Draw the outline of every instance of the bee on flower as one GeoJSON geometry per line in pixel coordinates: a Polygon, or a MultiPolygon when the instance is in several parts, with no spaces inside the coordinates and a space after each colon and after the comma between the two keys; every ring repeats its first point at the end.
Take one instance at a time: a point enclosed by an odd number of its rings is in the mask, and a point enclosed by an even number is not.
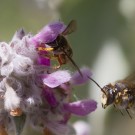
{"type": "MultiPolygon", "coordinates": [[[[77,68],[78,72],[72,73],[68,70],[55,69],[50,63],[52,59],[51,55],[55,56],[54,55],[54,48],[51,44],[57,41],[58,36],[60,36],[69,26],[66,27],[63,22],[55,22],[57,23],[50,24],[44,27],[39,33],[34,36],[29,34],[26,34],[23,29],[18,30],[13,37],[10,43],[0,42],[0,135],[10,135],[11,131],[15,131],[16,135],[20,135],[22,133],[25,123],[30,124],[32,128],[37,129],[37,128],[42,129],[42,133],[45,135],[69,135],[75,134],[72,126],[68,122],[72,115],[83,116],[87,115],[96,110],[97,104],[94,100],[86,99],[76,101],[72,100],[73,88],[78,85],[84,84],[90,79],[87,77],[92,75],[89,69],[85,67],[81,69],[77,68]]],[[[65,57],[70,60],[68,56],[65,57]]]]}
{"type": "Polygon", "coordinates": [[[32,38],[31,42],[37,46],[37,50],[39,51],[40,57],[38,60],[39,63],[41,64],[50,65],[50,62],[47,62],[49,58],[50,60],[55,59],[57,62],[58,60],[58,65],[53,68],[56,69],[57,69],[61,67],[61,65],[66,64],[67,64],[68,61],[70,61],[78,71],[82,77],[82,73],[81,73],[79,68],[72,58],[73,53],[72,49],[67,40],[65,36],[69,34],[70,34],[76,30],[77,26],[77,24],[75,20],[71,20],[67,27],[62,23],[61,22],[55,23],[53,23],[44,27],[41,31],[32,38]]]}

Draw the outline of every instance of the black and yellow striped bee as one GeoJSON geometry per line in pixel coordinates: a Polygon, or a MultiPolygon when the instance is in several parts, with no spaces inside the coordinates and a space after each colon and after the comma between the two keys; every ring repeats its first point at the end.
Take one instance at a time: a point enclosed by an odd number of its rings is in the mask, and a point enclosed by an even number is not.
{"type": "Polygon", "coordinates": [[[42,48],[42,47],[40,48],[39,46],[38,51],[39,49],[44,50],[44,49],[49,52],[52,52],[53,54],[51,57],[50,55],[50,59],[56,59],[58,61],[59,65],[55,67],[57,69],[61,67],[61,65],[67,64],[68,61],[70,61],[78,71],[82,77],[82,74],[79,68],[72,58],[73,54],[72,48],[71,47],[65,36],[70,34],[76,30],[77,26],[77,24],[75,20],[71,20],[70,22],[62,33],[58,34],[58,35],[54,41],[46,43],[49,47],[50,48],[42,48]]]}
{"type": "Polygon", "coordinates": [[[101,101],[102,105],[102,106],[104,109],[110,105],[112,105],[118,109],[119,109],[123,115],[122,110],[126,110],[126,111],[130,117],[131,118],[133,117],[130,114],[129,110],[134,110],[135,108],[135,75],[131,75],[133,76],[130,76],[122,80],[119,80],[113,83],[112,83],[105,85],[102,89],[91,77],[90,79],[95,82],[100,89],[101,89],[102,93],[101,101]]]}
{"type": "Polygon", "coordinates": [[[78,70],[80,74],[81,74],[80,70],[76,64],[73,60],[72,58],[73,54],[73,53],[72,49],[67,40],[65,36],[70,34],[75,31],[77,27],[76,25],[77,25],[75,20],[71,20],[70,22],[62,33],[58,35],[56,39],[52,42],[48,43],[45,44],[47,44],[54,49],[53,50],[54,55],[57,59],[59,63],[59,64],[58,68],[59,67],[62,65],[67,63],[69,59],[70,62],[71,60],[71,62],[78,70]]]}

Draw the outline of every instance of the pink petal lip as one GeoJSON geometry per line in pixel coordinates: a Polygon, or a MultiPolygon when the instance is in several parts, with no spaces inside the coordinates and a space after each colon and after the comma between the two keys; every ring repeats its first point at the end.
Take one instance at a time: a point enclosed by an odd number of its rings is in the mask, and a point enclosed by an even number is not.
{"type": "Polygon", "coordinates": [[[64,106],[65,111],[67,111],[71,113],[76,115],[83,116],[87,115],[92,112],[96,110],[97,106],[97,102],[96,101],[87,99],[88,100],[83,100],[70,103],[65,103],[64,106]]]}
{"type": "Polygon", "coordinates": [[[70,81],[72,85],[80,85],[87,82],[88,81],[89,81],[88,75],[90,78],[92,75],[92,73],[89,68],[85,67],[81,68],[83,69],[80,69],[81,72],[83,76],[82,78],[78,72],[75,72],[72,76],[71,80],[70,81]]]}
{"type": "Polygon", "coordinates": [[[71,77],[68,71],[64,70],[60,70],[62,71],[57,71],[53,73],[43,76],[42,75],[43,84],[51,88],[54,88],[64,83],[69,82],[71,77]]]}
{"type": "Polygon", "coordinates": [[[66,27],[63,22],[54,22],[56,23],[51,23],[42,28],[40,32],[39,30],[39,33],[38,33],[30,39],[30,42],[35,44],[36,45],[40,43],[48,43],[54,41],[60,33],[62,33],[66,27]]]}

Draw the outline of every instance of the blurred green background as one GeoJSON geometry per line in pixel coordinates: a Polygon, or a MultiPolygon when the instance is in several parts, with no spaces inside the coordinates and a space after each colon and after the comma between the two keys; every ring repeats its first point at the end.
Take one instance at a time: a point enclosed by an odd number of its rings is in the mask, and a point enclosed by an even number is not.
{"type": "MultiPolygon", "coordinates": [[[[130,71],[134,70],[135,66],[135,0],[11,0],[0,0],[0,41],[4,41],[9,42],[16,30],[23,27],[26,31],[34,34],[38,32],[43,26],[50,22],[55,21],[62,20],[67,24],[73,19],[77,20],[78,28],[76,32],[72,34],[68,37],[74,52],[74,59],[79,66],[88,65],[89,67],[93,67],[93,65],[98,57],[98,53],[99,53],[103,46],[105,41],[112,39],[116,39],[120,44],[121,50],[125,57],[128,62],[130,71]]],[[[92,131],[91,135],[135,135],[135,121],[130,119],[126,116],[123,117],[117,112],[113,108],[108,111],[104,110],[106,114],[104,121],[104,129],[102,129],[101,134],[97,134],[96,130],[100,127],[94,126],[91,122],[92,131]]],[[[80,88],[76,88],[75,94],[80,98],[84,98],[88,97],[88,85],[86,86],[81,86],[80,88]]],[[[122,68],[119,68],[120,72],[122,72],[122,68]]],[[[94,120],[98,123],[98,118],[94,120]]],[[[96,112],[91,115],[94,116],[96,112]]],[[[101,62],[104,63],[105,59],[101,62]]],[[[113,65],[117,67],[117,64],[113,65]]],[[[106,70],[111,70],[110,68],[106,70]]],[[[104,70],[100,72],[105,72],[104,70]]],[[[94,91],[93,89],[89,91],[94,91]]],[[[101,94],[99,91],[99,95],[101,94]]],[[[94,90],[97,91],[97,89],[94,90]]]]}

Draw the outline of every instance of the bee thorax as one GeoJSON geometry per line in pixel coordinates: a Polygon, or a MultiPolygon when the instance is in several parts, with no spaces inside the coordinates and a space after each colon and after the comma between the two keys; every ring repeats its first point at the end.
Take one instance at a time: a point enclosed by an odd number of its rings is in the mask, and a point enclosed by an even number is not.
{"type": "Polygon", "coordinates": [[[126,88],[127,89],[122,90],[122,91],[117,93],[115,97],[114,103],[117,108],[122,109],[128,109],[132,108],[135,104],[135,98],[131,90],[130,90],[126,88]]]}

